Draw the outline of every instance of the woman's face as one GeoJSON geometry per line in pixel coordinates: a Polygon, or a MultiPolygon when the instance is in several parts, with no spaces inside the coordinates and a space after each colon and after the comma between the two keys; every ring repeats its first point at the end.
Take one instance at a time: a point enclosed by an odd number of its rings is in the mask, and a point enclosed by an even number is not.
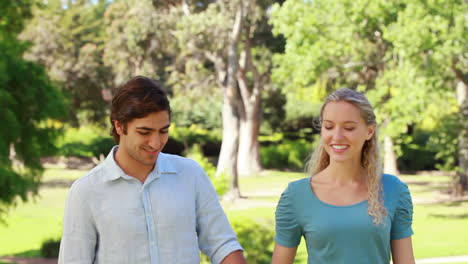
{"type": "Polygon", "coordinates": [[[336,102],[330,102],[326,104],[322,114],[321,139],[324,147],[330,158],[330,163],[337,162],[355,162],[360,164],[362,149],[365,141],[371,139],[375,131],[375,126],[366,124],[358,108],[352,104],[344,101],[340,101],[336,102]]]}

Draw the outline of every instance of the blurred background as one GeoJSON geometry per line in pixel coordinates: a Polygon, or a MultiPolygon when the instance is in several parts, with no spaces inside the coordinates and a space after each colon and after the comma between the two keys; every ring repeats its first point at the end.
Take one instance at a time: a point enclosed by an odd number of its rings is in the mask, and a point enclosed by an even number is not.
{"type": "MultiPolygon", "coordinates": [[[[261,0],[1,0],[0,8],[0,263],[56,263],[66,194],[71,183],[103,160],[115,143],[110,135],[109,108],[116,87],[136,75],[144,75],[162,82],[170,97],[173,112],[170,139],[164,152],[190,157],[198,161],[208,173],[246,252],[249,263],[270,263],[273,244],[275,207],[281,193],[290,181],[305,177],[304,164],[318,139],[318,131],[313,127],[321,104],[327,94],[339,88],[348,87],[366,93],[377,113],[385,172],[397,175],[410,186],[415,206],[413,244],[418,263],[468,263],[468,258],[433,259],[468,255],[468,102],[468,2],[464,0],[289,0],[285,1],[261,0]]],[[[307,263],[305,246],[302,242],[295,262],[307,263]]]]}

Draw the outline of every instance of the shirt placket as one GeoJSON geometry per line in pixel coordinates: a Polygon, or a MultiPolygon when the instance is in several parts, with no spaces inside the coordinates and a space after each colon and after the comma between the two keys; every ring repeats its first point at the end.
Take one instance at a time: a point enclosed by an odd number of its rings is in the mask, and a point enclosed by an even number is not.
{"type": "Polygon", "coordinates": [[[142,198],[144,207],[146,224],[148,232],[149,250],[150,252],[151,264],[159,264],[159,253],[158,249],[157,230],[155,225],[154,216],[152,210],[150,194],[150,189],[149,187],[153,179],[144,183],[142,189],[142,198]]]}

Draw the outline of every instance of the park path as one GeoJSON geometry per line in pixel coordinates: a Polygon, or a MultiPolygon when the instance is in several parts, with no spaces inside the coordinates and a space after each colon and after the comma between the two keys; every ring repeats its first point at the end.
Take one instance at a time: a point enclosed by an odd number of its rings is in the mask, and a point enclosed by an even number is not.
{"type": "Polygon", "coordinates": [[[19,264],[56,264],[58,263],[58,259],[54,258],[36,258],[16,257],[0,257],[0,261],[9,262],[19,264]]]}
{"type": "MultiPolygon", "coordinates": [[[[441,257],[422,259],[416,260],[416,264],[449,264],[464,263],[468,262],[468,255],[462,256],[441,257]]],[[[9,261],[13,262],[17,264],[57,264],[57,259],[35,258],[28,258],[8,257],[1,257],[0,260],[3,261],[9,261]]]]}
{"type": "Polygon", "coordinates": [[[452,264],[459,263],[464,263],[468,262],[468,255],[463,255],[465,256],[460,256],[442,257],[430,258],[424,259],[420,259],[416,261],[416,264],[441,264],[448,263],[452,264]]]}

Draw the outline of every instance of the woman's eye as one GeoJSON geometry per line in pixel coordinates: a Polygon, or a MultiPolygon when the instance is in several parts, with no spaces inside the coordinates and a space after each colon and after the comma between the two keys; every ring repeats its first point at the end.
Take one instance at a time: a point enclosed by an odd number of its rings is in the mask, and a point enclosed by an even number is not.
{"type": "Polygon", "coordinates": [[[354,128],[345,128],[345,130],[350,131],[352,131],[356,128],[352,127],[354,128]]]}
{"type": "Polygon", "coordinates": [[[327,126],[323,127],[327,130],[329,130],[333,128],[334,127],[325,127],[327,126]]]}

